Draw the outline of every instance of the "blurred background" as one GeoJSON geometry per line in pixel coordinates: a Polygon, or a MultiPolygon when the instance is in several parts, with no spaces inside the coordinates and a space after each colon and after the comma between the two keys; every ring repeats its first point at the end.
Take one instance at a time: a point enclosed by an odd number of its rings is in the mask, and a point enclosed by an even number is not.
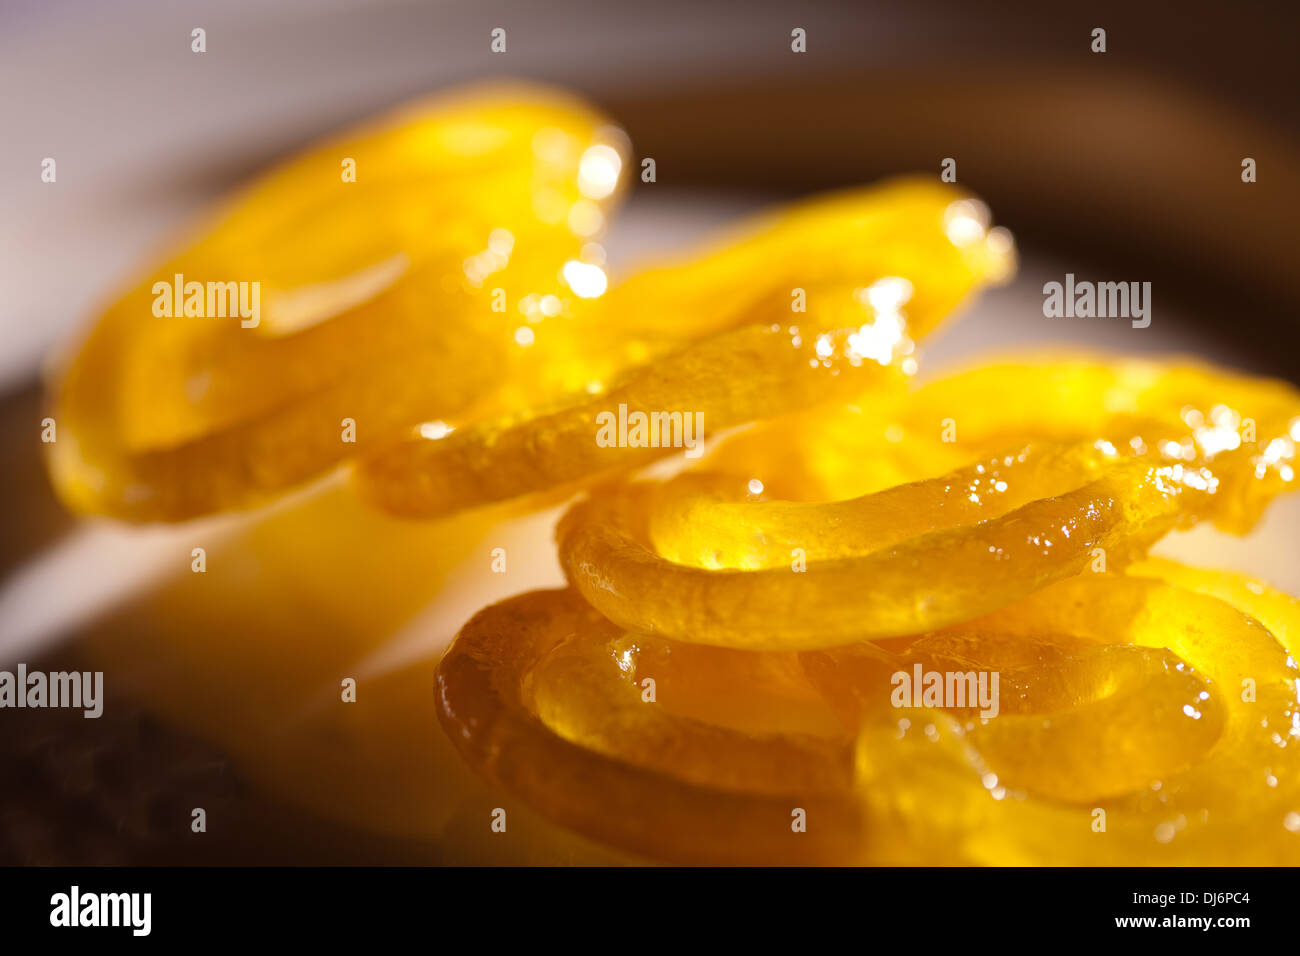
{"type": "MultiPolygon", "coordinates": [[[[314,139],[413,96],[492,76],[530,77],[567,87],[596,103],[629,131],[635,155],[656,158],[658,182],[636,185],[606,244],[616,270],[682,247],[737,216],[789,197],[956,161],[958,182],[982,196],[1018,239],[1023,265],[1016,283],[988,294],[926,348],[927,369],[1049,340],[1130,353],[1186,352],[1299,383],[1300,67],[1295,53],[1300,7],[1290,3],[775,3],[361,0],[0,0],[0,412],[0,667],[105,669],[109,701],[97,722],[68,711],[0,711],[0,863],[607,862],[618,858],[554,830],[518,806],[518,839],[505,849],[460,824],[508,801],[461,769],[430,717],[435,654],[475,609],[503,595],[560,582],[547,545],[553,513],[522,519],[503,511],[453,529],[470,553],[490,524],[509,519],[508,539],[548,556],[501,579],[432,552],[448,528],[409,530],[366,515],[328,484],[262,514],[144,530],[73,520],[52,498],[39,456],[43,365],[139,265],[213,198],[314,139]],[[1041,284],[1064,275],[1153,283],[1152,326],[1044,319],[1041,284]],[[198,538],[224,541],[244,570],[198,603],[168,576],[198,538]],[[318,561],[353,562],[359,581],[371,574],[387,609],[365,620],[309,582],[318,561]],[[430,554],[449,596],[431,603],[387,580],[390,556],[430,554]],[[366,694],[387,709],[322,717],[321,695],[351,673],[372,675],[366,694]],[[268,618],[251,599],[273,593],[284,612],[268,618]],[[410,716],[411,739],[388,739],[396,715],[410,716]],[[507,53],[489,53],[491,28],[507,29],[507,53]],[[57,158],[58,184],[40,182],[42,158],[57,158]],[[191,808],[208,810],[209,832],[191,833],[191,808]],[[1242,158],[1257,160],[1258,183],[1241,182],[1242,158]],[[807,54],[790,52],[793,28],[807,31],[807,54]],[[207,53],[190,52],[193,28],[206,29],[207,53]],[[1107,53],[1090,51],[1096,27],[1106,29],[1107,53]]],[[[1300,508],[1283,501],[1260,530],[1244,540],[1198,531],[1168,545],[1176,553],[1253,572],[1300,593],[1300,508]]]]}

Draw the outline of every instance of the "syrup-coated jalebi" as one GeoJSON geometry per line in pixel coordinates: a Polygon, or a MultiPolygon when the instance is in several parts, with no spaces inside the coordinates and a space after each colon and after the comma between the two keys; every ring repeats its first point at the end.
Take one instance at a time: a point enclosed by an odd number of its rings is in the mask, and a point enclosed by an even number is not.
{"type": "Polygon", "coordinates": [[[1294,645],[1300,638],[1298,602],[1249,579],[1146,557],[1162,535],[1202,520],[1244,533],[1278,493],[1294,487],[1300,392],[1201,364],[1076,355],[1012,357],[912,387],[916,343],[973,292],[1010,276],[1015,251],[978,201],[933,180],[908,180],[817,199],[750,223],[725,244],[608,286],[599,239],[629,157],[624,135],[581,105],[537,89],[503,88],[417,106],[289,162],[239,195],[203,234],[110,308],[62,377],[55,398],[54,483],[72,507],[131,520],[175,520],[255,504],[349,462],[362,498],[400,518],[432,518],[511,498],[523,509],[584,493],[558,524],[558,556],[570,587],[519,595],[473,616],[437,668],[437,716],[468,763],[560,824],[649,859],[768,863],[1300,863],[1300,725],[1294,645]],[[681,450],[679,444],[597,440],[603,415],[700,415],[708,438],[742,425],[674,477],[648,479],[632,470],[681,450]],[[254,323],[154,309],[154,283],[257,281],[264,307],[254,323]],[[970,697],[899,694],[900,676],[971,675],[970,697]]]}
{"type": "MultiPolygon", "coordinates": [[[[560,553],[574,590],[529,595],[486,610],[468,625],[440,667],[441,705],[452,739],[477,763],[569,825],[636,850],[682,860],[1040,863],[1295,862],[1300,786],[1296,668],[1289,643],[1300,634],[1300,605],[1256,582],[1140,558],[1163,532],[1203,517],[1238,523],[1295,480],[1291,470],[1300,394],[1286,386],[1195,369],[1141,364],[1143,389],[1124,393],[1127,411],[1074,422],[1070,402],[1092,410],[1121,395],[1107,367],[1079,361],[1062,378],[1048,366],[1020,366],[1019,396],[1038,409],[1070,379],[1074,394],[1024,426],[1035,445],[841,503],[767,501],[750,493],[742,470],[756,464],[750,435],[723,447],[707,464],[722,471],[602,488],[570,511],[559,528],[560,553]],[[920,665],[924,672],[998,672],[1000,712],[893,707],[891,676],[920,665]],[[796,807],[838,835],[838,844],[789,830],[796,807]],[[728,799],[744,838],[711,825],[728,799]],[[1086,432],[1108,436],[1087,444],[1043,444],[1049,433],[1076,440],[1086,432]],[[1257,433],[1248,443],[1236,430],[1245,419],[1257,433]],[[654,704],[642,698],[645,679],[654,681],[654,704]]],[[[919,389],[915,411],[940,394],[959,412],[981,408],[980,376],[967,373],[919,389]]],[[[885,456],[908,443],[858,436],[854,453],[885,456]]],[[[765,478],[781,483],[784,449],[761,460],[765,478]]],[[[827,441],[806,453],[832,458],[844,450],[827,441]]],[[[988,438],[976,414],[969,434],[976,445],[988,438]]]]}

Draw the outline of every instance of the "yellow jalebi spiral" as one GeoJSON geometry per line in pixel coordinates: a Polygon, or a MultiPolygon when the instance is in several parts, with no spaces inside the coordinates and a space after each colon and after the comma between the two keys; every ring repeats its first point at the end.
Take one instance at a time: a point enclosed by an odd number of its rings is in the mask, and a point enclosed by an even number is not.
{"type": "Polygon", "coordinates": [[[987,211],[979,203],[929,181],[905,181],[811,201],[750,224],[742,241],[701,259],[640,274],[612,292],[601,313],[604,323],[593,341],[621,335],[649,343],[636,352],[660,356],[654,362],[627,368],[615,383],[593,382],[585,395],[558,408],[541,407],[514,420],[489,420],[450,435],[414,435],[363,460],[358,472],[362,494],[386,510],[407,517],[431,517],[463,507],[506,498],[645,463],[665,453],[660,448],[598,444],[599,420],[603,413],[697,415],[708,434],[805,407],[887,390],[915,370],[914,346],[966,298],[986,284],[1006,280],[1015,264],[1010,235],[988,227],[987,211]],[[691,335],[710,337],[682,348],[691,335]]]}
{"type": "MultiPolygon", "coordinates": [[[[1273,606],[1266,625],[1215,597],[1140,576],[1077,576],[989,617],[919,638],[802,654],[732,651],[624,632],[596,614],[573,592],[535,592],[487,609],[468,624],[439,668],[439,708],[452,740],[471,762],[546,814],[574,829],[652,858],[687,862],[1080,864],[1289,863],[1300,859],[1294,806],[1300,798],[1300,759],[1295,748],[1297,667],[1275,634],[1300,628],[1300,605],[1251,583],[1273,606]],[[926,670],[997,670],[1003,679],[1000,714],[982,720],[975,705],[959,712],[890,707],[893,673],[926,670]],[[809,824],[802,833],[790,825],[801,812],[809,824]],[[646,680],[654,681],[655,700],[645,698],[646,680]]],[[[1199,571],[1201,590],[1231,589],[1234,577],[1199,571]]]]}
{"type": "Polygon", "coordinates": [[[547,375],[544,349],[525,356],[513,337],[527,322],[526,306],[560,313],[578,297],[564,271],[596,269],[581,258],[616,200],[625,146],[623,134],[581,103],[544,89],[490,88],[416,104],[315,148],[267,174],[226,203],[188,246],[151,269],[102,316],[59,379],[53,410],[62,438],[50,447],[51,471],[63,500],[79,510],[134,520],[175,520],[265,501],[417,422],[474,414],[499,414],[509,409],[510,388],[535,397],[547,375]]]}
{"type": "Polygon", "coordinates": [[[697,654],[691,645],[672,645],[621,632],[593,610],[572,590],[528,593],[485,610],[468,623],[438,667],[439,712],[450,739],[471,764],[560,824],[652,859],[715,863],[833,862],[843,857],[858,818],[851,796],[851,742],[842,735],[826,736],[822,728],[781,733],[805,684],[795,661],[731,651],[697,654]],[[674,683],[659,665],[650,670],[663,684],[655,703],[644,703],[642,655],[669,666],[707,698],[727,688],[751,696],[748,703],[766,711],[766,728],[712,721],[671,705],[674,683]],[[820,825],[802,836],[790,832],[791,797],[797,794],[798,805],[811,810],[820,825]]]}
{"type": "MultiPolygon", "coordinates": [[[[1288,386],[1199,367],[1142,363],[1119,369],[1080,361],[1065,369],[1044,363],[1018,365],[1017,400],[1044,413],[1022,415],[1027,446],[947,472],[830,504],[816,500],[832,482],[802,488],[811,501],[767,501],[743,480],[755,468],[779,486],[791,469],[808,481],[809,462],[786,454],[809,436],[734,438],[698,471],[664,482],[619,483],[598,489],[566,516],[557,533],[572,591],[530,594],[487,610],[468,625],[440,667],[440,704],[449,734],[471,761],[566,825],[654,857],[687,861],[1033,863],[1296,862],[1300,829],[1297,673],[1287,645],[1300,626],[1296,603],[1265,588],[1140,557],[1163,532],[1205,517],[1239,527],[1290,486],[1300,394],[1288,386]],[[1000,714],[891,706],[891,676],[919,665],[927,672],[996,671],[1003,680],[1000,714]],[[825,830],[791,831],[791,813],[810,814],[825,830]]],[[[936,406],[954,408],[972,446],[1009,437],[984,410],[989,392],[979,373],[963,373],[922,388],[894,409],[928,416],[936,406]]],[[[847,445],[825,441],[802,446],[807,456],[887,455],[902,443],[857,433],[847,445]]]]}
{"type": "MultiPolygon", "coordinates": [[[[916,633],[982,614],[1091,564],[1099,548],[1121,562],[1133,548],[1144,549],[1180,522],[1207,516],[1244,531],[1276,492],[1295,485],[1293,467],[1300,395],[1287,386],[1185,367],[1126,369],[1144,390],[1120,391],[1106,367],[1074,364],[1073,396],[1052,401],[1062,373],[1055,366],[1021,367],[1013,395],[1039,417],[1026,422],[1019,439],[1088,438],[1088,443],[1068,448],[1040,444],[1001,453],[935,477],[837,503],[755,501],[743,479],[687,477],[665,487],[632,486],[578,505],[559,528],[560,555],[571,581],[600,612],[627,628],[700,642],[758,649],[793,649],[916,633]],[[1127,413],[1102,420],[1092,411],[1122,400],[1127,413]],[[1249,441],[1237,431],[1244,418],[1251,423],[1249,441]],[[801,561],[809,564],[796,578],[788,572],[801,561]],[[1086,410],[1083,422],[1071,421],[1075,408],[1086,410]]],[[[906,405],[918,418],[935,406],[952,410],[967,446],[982,450],[1011,436],[981,409],[980,396],[999,394],[981,372],[928,385],[906,405]]],[[[744,438],[710,462],[716,468],[755,467],[753,449],[744,438]]],[[[781,456],[754,470],[780,483],[781,456]]],[[[805,459],[837,457],[808,445],[805,459]]],[[[762,429],[768,450],[781,442],[762,429]]]]}
{"type": "MultiPolygon", "coordinates": [[[[993,864],[1295,865],[1300,858],[1300,731],[1297,664],[1279,636],[1300,627],[1300,604],[1252,582],[1260,597],[1254,617],[1212,595],[1244,586],[1242,578],[1163,563],[1138,566],[1135,577],[1075,577],[930,641],[963,665],[972,658],[985,667],[1018,667],[1023,675],[1015,711],[979,723],[928,710],[900,711],[865,723],[858,745],[857,791],[872,832],[889,833],[890,846],[871,859],[894,862],[932,860],[993,864]],[[1180,587],[1149,578],[1166,575],[1192,585],[1180,587]],[[1056,677],[1041,672],[1053,656],[1059,671],[1056,677]]],[[[824,660],[815,669],[848,696],[848,683],[867,675],[842,661],[824,660]]]]}
{"type": "Polygon", "coordinates": [[[1195,473],[1226,452],[1250,464],[1216,476],[1235,483],[1220,496],[1214,519],[1224,530],[1242,532],[1252,526],[1271,497],[1294,481],[1294,444],[1300,440],[1294,388],[1272,380],[1244,375],[1185,356],[1158,361],[1123,356],[1083,353],[1077,350],[996,358],[933,381],[904,395],[880,394],[854,404],[796,412],[732,438],[718,457],[728,470],[760,480],[771,494],[800,499],[813,487],[834,498],[848,498],[952,470],[1030,441],[1105,442],[1118,451],[1195,473]],[[791,454],[774,462],[768,450],[778,440],[791,454]],[[824,447],[835,448],[836,454],[820,454],[824,447]]]}

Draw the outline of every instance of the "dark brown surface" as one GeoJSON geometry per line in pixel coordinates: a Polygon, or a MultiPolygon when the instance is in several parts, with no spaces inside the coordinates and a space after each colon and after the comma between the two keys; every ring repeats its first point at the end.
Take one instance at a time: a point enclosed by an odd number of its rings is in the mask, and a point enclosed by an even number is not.
{"type": "MultiPolygon", "coordinates": [[[[413,842],[376,837],[276,802],[251,789],[221,752],[160,722],[107,689],[103,716],[88,721],[79,709],[6,710],[0,744],[0,865],[262,865],[411,864],[437,862],[433,848],[413,842]],[[207,832],[191,832],[192,810],[199,805],[207,812],[207,832]]],[[[29,662],[29,670],[78,670],[75,653],[29,662]]]]}

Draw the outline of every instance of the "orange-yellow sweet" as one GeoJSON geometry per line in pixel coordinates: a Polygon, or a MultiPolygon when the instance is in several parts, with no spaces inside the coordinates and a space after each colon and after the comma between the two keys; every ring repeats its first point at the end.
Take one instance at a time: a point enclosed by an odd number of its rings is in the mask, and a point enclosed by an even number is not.
{"type": "MultiPolygon", "coordinates": [[[[346,465],[352,485],[262,528],[327,535],[334,520],[403,561],[400,579],[368,569],[391,600],[384,614],[368,613],[355,561],[293,564],[278,541],[229,551],[295,568],[349,626],[314,675],[294,685],[295,734],[321,745],[337,727],[302,713],[329,706],[335,663],[380,645],[453,577],[454,558],[492,523],[582,492],[557,529],[557,554],[570,586],[518,595],[473,616],[436,669],[436,697],[420,699],[421,662],[387,676],[395,703],[367,712],[338,765],[382,774],[387,790],[320,789],[330,761],[309,744],[290,757],[240,730],[278,713],[231,695],[219,728],[183,690],[152,694],[162,709],[238,750],[284,793],[376,830],[445,839],[449,813],[418,819],[433,776],[399,766],[414,722],[427,732],[436,717],[467,764],[547,818],[636,858],[714,863],[1289,864],[1300,862],[1298,603],[1256,581],[1146,557],[1165,533],[1202,521],[1241,534],[1295,481],[1300,395],[1293,387],[1188,361],[1076,355],[1011,356],[914,387],[919,342],[964,300],[1013,271],[1014,247],[976,199],[928,179],[903,180],[802,202],[746,224],[712,248],[628,277],[610,277],[600,240],[632,155],[624,135],[588,107],[548,90],[499,86],[421,103],[318,146],[248,186],[105,311],[55,383],[50,473],[71,508],[137,522],[172,521],[257,505],[346,465]],[[700,414],[712,451],[669,477],[636,474],[678,448],[597,440],[602,414],[700,414]],[[205,300],[158,311],[155,287],[179,281],[257,283],[257,321],[204,314],[205,300]],[[998,704],[895,696],[900,673],[997,675],[998,704]],[[433,519],[446,540],[359,518],[351,493],[396,519],[433,519]]],[[[251,591],[228,566],[219,591],[167,588],[160,619],[171,620],[251,591]]],[[[172,657],[237,670],[264,644],[264,628],[226,654],[204,653],[210,630],[180,635],[172,657]]],[[[117,640],[142,665],[158,642],[117,640]]],[[[265,650],[283,673],[292,655],[265,650]]]]}

